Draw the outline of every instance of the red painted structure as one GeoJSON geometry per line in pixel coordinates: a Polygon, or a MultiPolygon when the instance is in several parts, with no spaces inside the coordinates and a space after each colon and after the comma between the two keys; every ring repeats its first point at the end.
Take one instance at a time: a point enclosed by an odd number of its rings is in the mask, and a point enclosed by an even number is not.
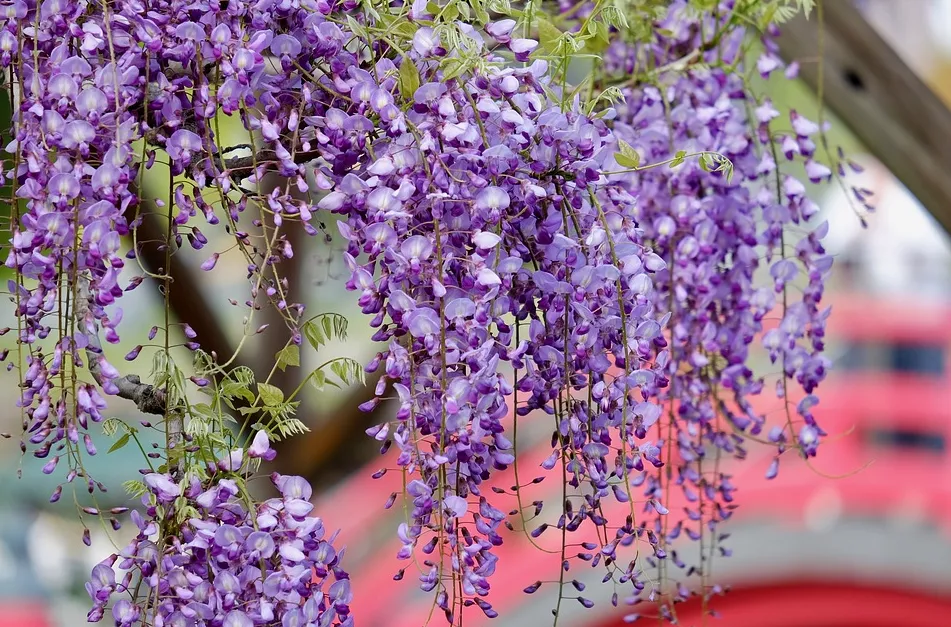
{"type": "MultiPolygon", "coordinates": [[[[775,542],[783,542],[785,530],[808,531],[844,519],[923,522],[939,527],[941,541],[951,545],[951,458],[951,304],[890,303],[840,295],[835,300],[835,313],[830,320],[830,349],[841,344],[885,356],[881,369],[860,354],[861,370],[839,368],[823,388],[816,416],[830,436],[812,467],[785,455],[779,477],[770,483],[762,477],[772,457],[752,444],[748,461],[732,469],[739,489],[737,523],[775,531],[775,542]],[[927,373],[901,362],[926,355],[927,373]],[[888,359],[895,361],[904,372],[895,372],[888,359]],[[836,480],[822,475],[847,475],[836,480]]],[[[784,564],[754,563],[744,572],[729,572],[734,591],[714,603],[724,620],[702,620],[698,608],[687,603],[679,614],[681,625],[717,624],[732,627],[881,627],[901,624],[910,627],[951,626],[951,581],[922,582],[919,565],[911,558],[893,563],[873,581],[844,562],[814,565],[810,572],[784,572],[784,564]]],[[[398,545],[393,536],[403,514],[380,509],[390,493],[402,490],[402,476],[393,470],[377,481],[368,476],[386,463],[380,459],[322,499],[318,506],[329,528],[341,527],[355,588],[354,609],[365,627],[418,627],[427,622],[432,600],[416,592],[416,574],[410,566],[402,583],[391,580],[395,571],[408,564],[394,560],[398,545]]],[[[511,533],[499,551],[500,568],[493,577],[491,601],[503,617],[490,622],[475,611],[466,617],[466,625],[509,625],[505,618],[514,612],[534,625],[550,622],[549,607],[540,602],[536,613],[526,612],[526,604],[541,601],[523,594],[522,589],[545,573],[558,573],[558,556],[544,553],[511,533]]],[[[620,612],[602,604],[583,619],[558,624],[609,627],[622,624],[620,612]]],[[[533,477],[547,446],[520,453],[521,480],[533,477]]],[[[492,483],[506,487],[515,482],[510,470],[492,483]]],[[[875,545],[858,551],[876,552],[875,545]]]]}
{"type": "Polygon", "coordinates": [[[1,602],[0,607],[0,627],[53,627],[53,622],[48,618],[47,607],[37,602],[1,602]]]}
{"type": "MultiPolygon", "coordinates": [[[[947,627],[951,613],[951,602],[947,598],[908,590],[895,590],[833,583],[791,581],[779,585],[751,586],[737,589],[716,603],[716,610],[720,615],[718,619],[708,618],[704,621],[699,603],[689,602],[678,608],[678,620],[684,626],[737,627],[894,627],[898,625],[920,627],[947,627]]],[[[595,627],[621,627],[628,624],[613,617],[595,627]]]]}

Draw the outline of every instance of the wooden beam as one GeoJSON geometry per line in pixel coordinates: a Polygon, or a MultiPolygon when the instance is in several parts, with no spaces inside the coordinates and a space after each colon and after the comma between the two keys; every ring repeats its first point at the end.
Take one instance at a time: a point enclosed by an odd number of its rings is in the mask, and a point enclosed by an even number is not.
{"type": "MultiPolygon", "coordinates": [[[[946,230],[951,234],[951,111],[881,37],[848,0],[824,0],[823,5],[823,97],[826,104],[891,172],[903,183],[946,230]]],[[[819,64],[819,18],[814,10],[807,21],[802,15],[782,26],[782,35],[778,40],[782,56],[790,61],[800,60],[800,76],[818,92],[819,64]]]]}

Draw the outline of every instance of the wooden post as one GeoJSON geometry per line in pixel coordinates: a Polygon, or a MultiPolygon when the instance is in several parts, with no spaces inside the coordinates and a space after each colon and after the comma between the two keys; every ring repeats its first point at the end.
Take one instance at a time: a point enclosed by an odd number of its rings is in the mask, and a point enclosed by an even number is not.
{"type": "MultiPolygon", "coordinates": [[[[837,115],[883,164],[891,170],[947,231],[951,234],[951,111],[879,35],[848,0],[824,0],[823,5],[823,87],[825,104],[837,115]]],[[[783,56],[789,61],[800,60],[800,75],[814,90],[818,90],[819,18],[814,10],[808,19],[800,16],[782,26],[782,35],[778,41],[783,56]]]]}

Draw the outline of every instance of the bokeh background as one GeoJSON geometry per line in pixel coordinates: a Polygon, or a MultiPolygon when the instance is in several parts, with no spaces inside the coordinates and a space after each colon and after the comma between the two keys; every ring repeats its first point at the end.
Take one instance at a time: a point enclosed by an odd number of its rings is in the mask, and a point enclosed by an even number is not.
{"type": "MultiPolygon", "coordinates": [[[[951,625],[951,240],[909,192],[833,117],[830,144],[840,145],[866,167],[856,184],[873,191],[876,210],[863,230],[846,191],[833,184],[812,189],[831,228],[827,247],[837,258],[829,299],[833,305],[828,348],[836,369],[821,391],[820,422],[833,436],[812,466],[785,462],[779,478],[768,485],[762,478],[770,458],[752,452],[747,463],[735,469],[741,507],[727,528],[732,556],[715,561],[714,579],[734,589],[718,606],[728,627],[863,627],[951,625]]],[[[330,528],[341,527],[354,580],[359,624],[368,627],[410,627],[424,622],[428,607],[411,576],[397,584],[394,536],[401,514],[382,510],[387,496],[401,487],[397,472],[374,481],[369,474],[387,463],[374,457],[374,443],[362,433],[373,420],[354,410],[369,389],[329,390],[305,396],[300,415],[312,433],[280,451],[281,471],[303,474],[315,481],[318,510],[330,528]]],[[[88,601],[82,585],[92,565],[116,549],[95,519],[89,519],[91,548],[79,541],[84,528],[68,498],[53,507],[47,501],[56,481],[39,473],[38,461],[21,455],[15,439],[0,441],[0,627],[69,627],[84,624],[88,601]]],[[[869,0],[862,3],[866,18],[925,81],[951,106],[951,0],[869,0]]],[[[375,353],[367,322],[344,287],[339,242],[318,239],[304,245],[291,271],[301,299],[312,312],[333,311],[349,318],[349,340],[330,345],[318,356],[304,354],[304,368],[338,355],[366,361],[375,353]]],[[[240,257],[226,255],[175,310],[197,328],[200,338],[224,347],[236,344],[241,314],[227,302],[247,289],[240,257]]],[[[505,547],[492,601],[504,614],[494,625],[545,625],[555,600],[543,591],[528,598],[520,590],[557,564],[515,540],[505,547]]],[[[96,439],[101,452],[87,468],[108,486],[113,506],[126,501],[121,481],[133,477],[142,459],[132,446],[106,454],[113,441],[105,436],[96,439]]],[[[124,298],[126,342],[109,348],[118,359],[162,317],[163,299],[156,289],[142,288],[124,298]]],[[[761,85],[775,101],[815,119],[818,105],[811,91],[802,83],[779,80],[761,85]]],[[[569,604],[559,625],[620,626],[620,614],[602,601],[594,611],[569,604]]],[[[5,372],[0,383],[0,431],[18,432],[17,375],[5,372]]],[[[248,347],[247,364],[259,371],[285,340],[265,333],[248,347]]],[[[113,415],[134,424],[139,420],[130,404],[113,403],[113,415]]],[[[527,432],[522,450],[531,469],[531,442],[546,434],[527,432]]],[[[683,625],[702,624],[689,606],[680,614],[683,625]]],[[[0,311],[0,327],[16,325],[8,306],[0,311]]],[[[199,253],[182,249],[183,261],[200,263],[199,253]]],[[[0,339],[9,348],[12,333],[0,339]]]]}

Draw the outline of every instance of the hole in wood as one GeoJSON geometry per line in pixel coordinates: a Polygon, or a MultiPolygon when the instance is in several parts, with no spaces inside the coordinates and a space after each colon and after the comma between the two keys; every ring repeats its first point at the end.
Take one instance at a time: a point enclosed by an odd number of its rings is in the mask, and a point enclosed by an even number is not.
{"type": "Polygon", "coordinates": [[[865,88],[864,82],[859,74],[855,71],[851,69],[846,69],[844,72],[844,79],[853,89],[862,90],[865,88]]]}

